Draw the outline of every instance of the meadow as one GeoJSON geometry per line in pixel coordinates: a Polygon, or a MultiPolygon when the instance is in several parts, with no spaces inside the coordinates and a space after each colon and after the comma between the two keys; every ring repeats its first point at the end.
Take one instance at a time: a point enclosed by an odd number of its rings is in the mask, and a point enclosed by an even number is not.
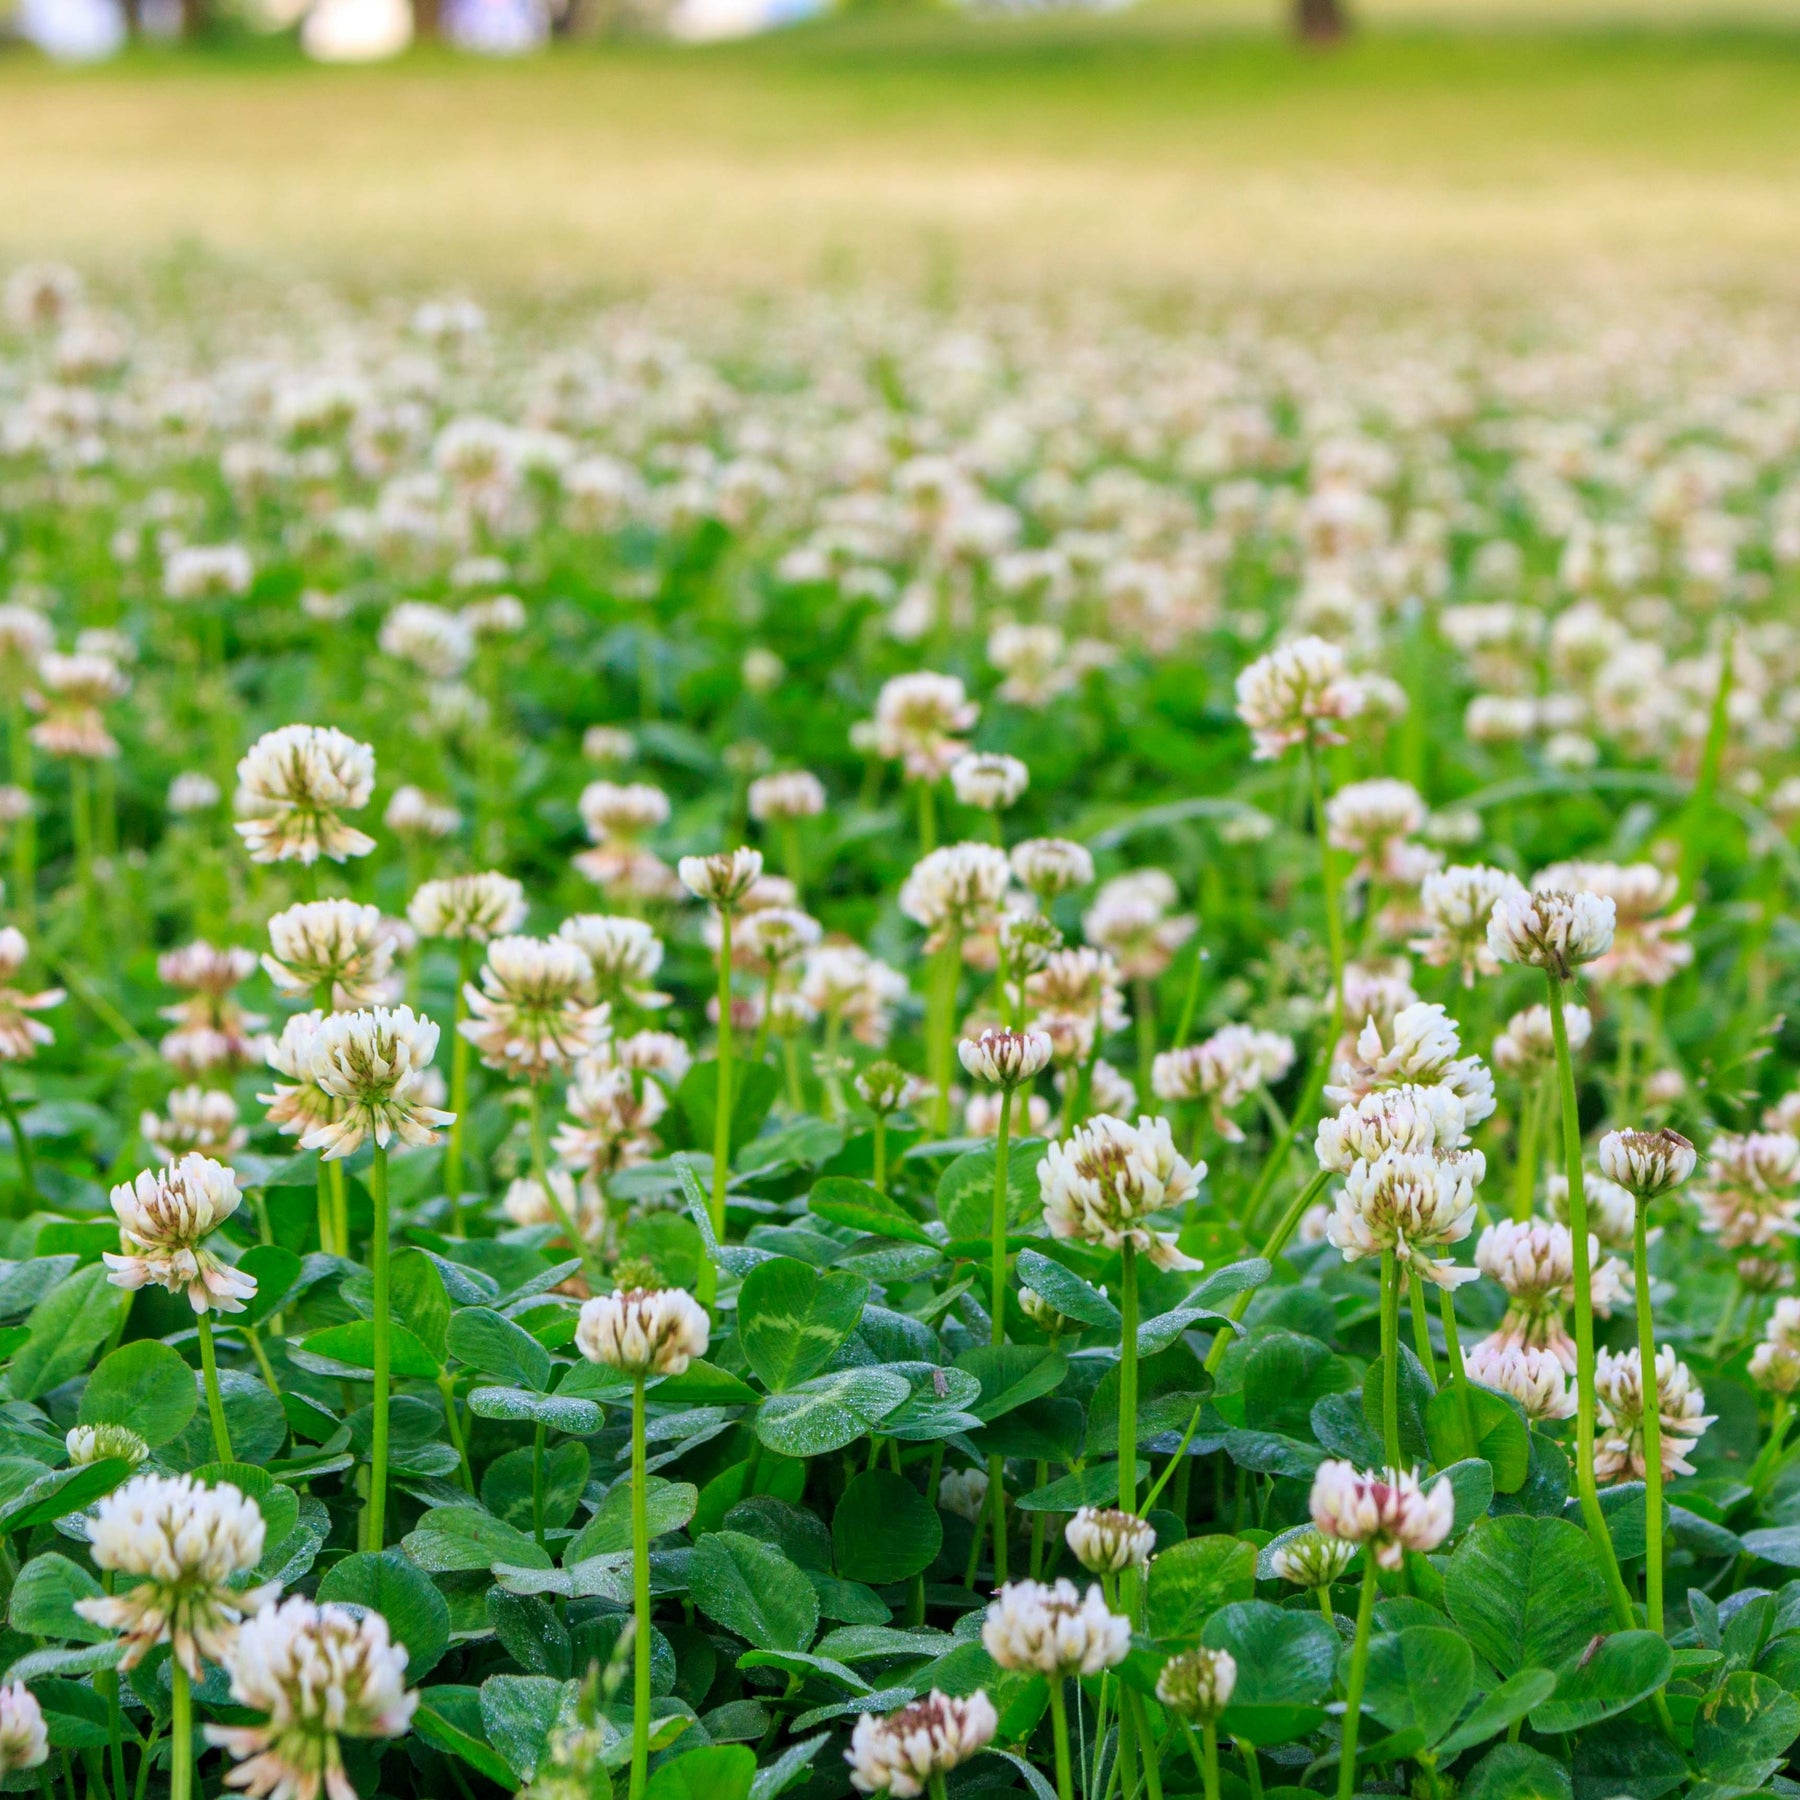
{"type": "Polygon", "coordinates": [[[1800,1719],[1800,1083],[1794,1074],[1800,803],[1800,355],[1791,293],[1792,54],[1782,11],[1490,21],[1395,7],[1339,55],[1303,58],[1248,12],[974,24],[897,13],[689,55],[624,43],[499,69],[424,54],[387,69],[324,73],[242,45],[76,73],[0,64],[0,1606],[0,1786],[51,1800],[801,1798],[1602,1800],[1788,1794],[1800,1719]]]}

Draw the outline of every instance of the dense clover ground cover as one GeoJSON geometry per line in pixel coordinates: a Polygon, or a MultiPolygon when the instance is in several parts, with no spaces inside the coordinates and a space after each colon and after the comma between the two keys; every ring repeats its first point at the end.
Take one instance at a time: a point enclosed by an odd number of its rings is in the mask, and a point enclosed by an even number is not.
{"type": "Polygon", "coordinates": [[[1146,323],[1110,307],[922,309],[867,297],[531,313],[210,292],[180,314],[91,296],[68,269],[14,270],[0,350],[0,692],[9,722],[0,967],[1,1769],[7,1788],[136,1800],[154,1791],[773,1800],[779,1795],[1272,1796],[1296,1791],[1561,1800],[1786,1792],[1800,1697],[1800,1467],[1787,1446],[1800,1370],[1800,1103],[1791,1063],[1800,420],[1783,322],[1664,302],[1612,317],[1146,323]]]}

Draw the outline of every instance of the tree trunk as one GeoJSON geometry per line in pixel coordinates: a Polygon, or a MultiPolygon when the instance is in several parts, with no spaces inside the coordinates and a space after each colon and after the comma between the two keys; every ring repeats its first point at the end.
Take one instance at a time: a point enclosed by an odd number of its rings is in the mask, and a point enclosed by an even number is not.
{"type": "Polygon", "coordinates": [[[1315,43],[1335,42],[1348,34],[1349,22],[1340,0],[1294,0],[1293,23],[1296,34],[1303,41],[1315,43]]]}

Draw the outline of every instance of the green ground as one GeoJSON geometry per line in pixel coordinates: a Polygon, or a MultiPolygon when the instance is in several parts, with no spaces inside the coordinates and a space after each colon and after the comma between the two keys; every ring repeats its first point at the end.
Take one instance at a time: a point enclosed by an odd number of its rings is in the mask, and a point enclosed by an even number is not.
{"type": "Polygon", "coordinates": [[[934,16],[859,17],[757,43],[700,50],[587,46],[525,65],[492,66],[432,54],[378,70],[318,71],[285,54],[160,56],[92,72],[52,72],[22,53],[0,58],[0,256],[56,249],[106,261],[199,244],[233,262],[369,278],[462,276],[495,286],[943,275],[1029,286],[1118,280],[1137,286],[1345,283],[1407,289],[1422,281],[1533,286],[1546,277],[1608,273],[1784,286],[1800,263],[1800,8],[1597,7],[1559,24],[1534,0],[1509,12],[1391,0],[1354,44],[1327,56],[1298,51],[1268,30],[1269,11],[1231,0],[1229,9],[1151,5],[1115,20],[980,24],[934,16]]]}

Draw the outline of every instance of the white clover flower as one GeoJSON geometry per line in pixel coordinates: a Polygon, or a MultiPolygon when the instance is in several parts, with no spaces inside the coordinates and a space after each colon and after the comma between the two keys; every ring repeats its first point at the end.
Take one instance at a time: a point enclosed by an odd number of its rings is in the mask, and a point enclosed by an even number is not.
{"type": "Polygon", "coordinates": [[[856,945],[826,941],[808,953],[802,967],[798,992],[820,1017],[845,1023],[856,1041],[873,1049],[885,1048],[891,1034],[896,1013],[909,997],[910,988],[900,972],[856,945]]]}
{"type": "Polygon", "coordinates": [[[768,906],[746,912],[733,939],[733,965],[762,979],[780,975],[819,945],[823,932],[820,923],[810,915],[790,906],[768,906]]]}
{"type": "Polygon", "coordinates": [[[1044,1033],[1028,1030],[1018,1032],[990,1027],[973,1039],[964,1038],[958,1045],[959,1059],[970,1077],[1009,1090],[1030,1081],[1051,1062],[1052,1044],[1044,1033]]]}
{"type": "Polygon", "coordinates": [[[1767,1391],[1786,1397],[1791,1396],[1800,1386],[1800,1350],[1787,1343],[1762,1341],[1755,1346],[1748,1365],[1748,1372],[1752,1380],[1767,1391]]]}
{"type": "Polygon", "coordinates": [[[447,682],[461,675],[475,657],[475,634],[466,618],[446,608],[426,602],[401,601],[384,616],[376,642],[383,653],[407,663],[428,679],[447,682]]]}
{"type": "Polygon", "coordinates": [[[1455,1500],[1450,1483],[1439,1478],[1427,1494],[1415,1472],[1387,1469],[1363,1474],[1347,1461],[1327,1459],[1316,1472],[1308,1506],[1315,1526],[1327,1537],[1365,1546],[1383,1569],[1398,1570],[1403,1566],[1405,1550],[1427,1553],[1439,1547],[1449,1535],[1454,1522],[1455,1500]]]}
{"type": "Polygon", "coordinates": [[[162,582],[165,598],[181,601],[242,597],[250,589],[255,571],[249,551],[241,544],[229,543],[216,545],[181,545],[173,548],[164,560],[162,582]]]}
{"type": "Polygon", "coordinates": [[[946,1470],[939,1479],[938,1504],[940,1509],[975,1523],[984,1517],[989,1489],[989,1476],[985,1470],[975,1467],[946,1470]]]}
{"type": "Polygon", "coordinates": [[[1725,1249],[1771,1250],[1800,1231],[1800,1138],[1787,1132],[1758,1131],[1746,1134],[1718,1133],[1710,1143],[1705,1176],[1693,1191],[1702,1229],[1717,1238],[1725,1249]]]}
{"type": "Polygon", "coordinates": [[[201,1655],[224,1662],[240,1623],[279,1593],[279,1582],[257,1589],[234,1585],[234,1579],[253,1570],[263,1556],[265,1532],[263,1517],[254,1502],[228,1483],[205,1488],[190,1478],[140,1474],[99,1500],[89,1528],[90,1555],[99,1568],[139,1580],[125,1592],[76,1601],[80,1616],[119,1633],[124,1645],[119,1667],[130,1670],[157,1644],[169,1643],[191,1677],[199,1680],[201,1655]]]}
{"type": "Polygon", "coordinates": [[[1010,853],[1012,871],[1020,883],[1041,901],[1047,902],[1062,894],[1091,884],[1096,876],[1091,852],[1083,846],[1066,839],[1038,838],[1023,841],[1015,845],[1010,853]]]}
{"type": "Polygon", "coordinates": [[[258,1094],[258,1099],[268,1108],[267,1119],[283,1136],[300,1137],[337,1116],[342,1104],[319,1087],[312,1076],[311,1040],[326,1015],[316,1010],[294,1015],[285,1022],[280,1038],[267,1048],[267,1062],[279,1074],[289,1077],[286,1083],[275,1083],[273,1093],[258,1094]]]}
{"type": "Polygon", "coordinates": [[[1313,1590],[1329,1587],[1341,1578],[1355,1558],[1356,1544],[1307,1529],[1271,1551],[1271,1565],[1276,1576],[1304,1589],[1313,1590]]]}
{"type": "Polygon", "coordinates": [[[827,808],[827,792],[818,777],[805,770],[789,770],[765,775],[751,782],[747,791],[747,806],[750,817],[760,822],[792,821],[821,815],[827,808]]]}
{"type": "MultiPolygon", "coordinates": [[[[1647,1467],[1643,1425],[1645,1402],[1639,1351],[1635,1346],[1621,1353],[1601,1349],[1596,1363],[1595,1388],[1600,1428],[1594,1451],[1596,1478],[1602,1481],[1643,1480],[1647,1467]]],[[[1655,1361],[1662,1470],[1665,1478],[1695,1473],[1687,1457],[1717,1415],[1704,1415],[1705,1394],[1671,1345],[1658,1348],[1655,1361]]]]}
{"type": "Polygon", "coordinates": [[[958,735],[974,727],[980,707],[968,699],[961,679],[926,670],[891,678],[880,690],[874,713],[875,752],[884,759],[902,761],[909,778],[934,782],[942,779],[966,747],[958,735]]]}
{"type": "Polygon", "coordinates": [[[443,840],[453,835],[461,825],[461,815],[455,807],[436,798],[417,785],[407,784],[395,790],[383,814],[385,825],[398,836],[423,842],[443,840]]]}
{"type": "Polygon", "coordinates": [[[54,1042],[54,1032],[33,1015],[55,1008],[65,999],[65,990],[56,987],[31,994],[11,985],[28,960],[29,948],[26,938],[15,926],[0,927],[0,1063],[23,1061],[34,1057],[39,1048],[54,1042]]]}
{"type": "Polygon", "coordinates": [[[1130,1621],[1109,1611],[1101,1587],[1092,1584],[1083,1596],[1067,1578],[1050,1585],[1028,1580],[1003,1585],[986,1612],[980,1641],[1001,1669],[1042,1673],[1053,1678],[1097,1674],[1122,1662],[1130,1649],[1130,1621]]]}
{"type": "Polygon", "coordinates": [[[1346,1175],[1357,1162],[1372,1162],[1389,1150],[1420,1153],[1459,1147],[1466,1140],[1464,1100],[1445,1086],[1401,1086],[1375,1091],[1320,1122],[1316,1136],[1316,1153],[1320,1168],[1346,1175]]]}
{"type": "Polygon", "coordinates": [[[927,930],[926,949],[936,949],[957,934],[970,934],[993,925],[1003,903],[1011,873],[1006,853],[994,846],[967,842],[944,846],[930,852],[914,866],[900,889],[900,910],[927,930]]]}
{"type": "Polygon", "coordinates": [[[170,814],[179,817],[211,812],[223,798],[218,783],[205,773],[197,771],[185,771],[172,778],[166,802],[170,814]]]}
{"type": "MultiPolygon", "coordinates": [[[[1550,1068],[1554,1060],[1554,1029],[1552,1016],[1547,1006],[1540,1002],[1513,1015],[1492,1046],[1492,1066],[1509,1075],[1530,1076],[1550,1068]]],[[[1592,1034],[1592,1015],[1586,1007],[1566,1001],[1563,1008],[1564,1024],[1571,1056],[1579,1055],[1586,1047],[1592,1034]]]]}
{"type": "Polygon", "coordinates": [[[1486,1168],[1479,1152],[1385,1151],[1372,1162],[1358,1161],[1348,1170],[1326,1234],[1348,1263],[1393,1251],[1401,1262],[1425,1279],[1448,1289],[1478,1278],[1480,1271],[1435,1258],[1431,1252],[1468,1236],[1475,1217],[1475,1188],[1486,1168]]]}
{"type": "Polygon", "coordinates": [[[127,693],[130,682],[109,654],[78,651],[70,656],[49,652],[40,659],[36,672],[39,691],[28,695],[27,701],[44,716],[30,731],[30,741],[55,757],[107,761],[119,755],[119,746],[105,726],[102,709],[127,693]]]}
{"type": "Polygon", "coordinates": [[[372,797],[375,777],[374,750],[335,728],[297,724],[282,727],[259,738],[239,764],[237,809],[242,816],[236,827],[254,862],[298,861],[309,866],[322,856],[339,862],[372,852],[375,840],[345,822],[342,814],[362,811],[372,797]]]}
{"type": "Polygon", "coordinates": [[[650,925],[635,917],[598,914],[578,914],[563,920],[555,936],[577,945],[589,959],[600,995],[611,1002],[624,1001],[647,1011],[667,1006],[669,997],[649,986],[663,963],[664,944],[650,925]]]}
{"type": "Polygon", "coordinates": [[[1176,1150],[1167,1120],[1142,1116],[1135,1127],[1118,1118],[1100,1113],[1075,1130],[1066,1140],[1050,1143],[1038,1170],[1046,1221],[1053,1237],[1093,1242],[1115,1250],[1127,1243],[1161,1269],[1196,1269],[1203,1265],[1181,1253],[1172,1234],[1154,1229],[1148,1221],[1161,1211],[1182,1206],[1196,1194],[1206,1166],[1193,1167],[1176,1150]]]}
{"type": "Polygon", "coordinates": [[[1426,823],[1427,811],[1423,798],[1409,782],[1384,777],[1348,784],[1331,796],[1325,808],[1328,841],[1336,848],[1356,857],[1355,872],[1364,876],[1381,876],[1387,869],[1390,849],[1399,841],[1416,836],[1426,823]]]}
{"type": "Polygon", "coordinates": [[[1584,891],[1573,893],[1547,890],[1530,894],[1506,894],[1496,901],[1487,928],[1488,947],[1498,961],[1544,969],[1567,981],[1576,967],[1602,957],[1612,945],[1615,910],[1613,900],[1584,891]]]}
{"type": "Polygon", "coordinates": [[[1157,1677],[1156,1696],[1163,1705],[1184,1719],[1204,1725],[1214,1724],[1229,1704],[1237,1681],[1238,1665],[1228,1650],[1199,1647],[1170,1658],[1157,1677]]]}
{"type": "Polygon", "coordinates": [[[1614,909],[1614,934],[1608,950],[1593,963],[1592,976],[1596,981],[1631,986],[1661,986],[1693,961],[1693,945],[1680,936],[1693,918],[1693,905],[1674,906],[1679,887],[1677,875],[1648,863],[1623,865],[1607,862],[1571,861],[1539,871],[1532,879],[1533,890],[1585,891],[1612,901],[1614,909]]]}
{"type": "Polygon", "coordinates": [[[1651,1199],[1685,1183],[1694,1171],[1698,1157],[1693,1143],[1675,1131],[1665,1128],[1654,1131],[1613,1131],[1603,1137],[1598,1151],[1603,1174],[1641,1200],[1651,1199]]]}
{"type": "Polygon", "coordinates": [[[15,1681],[0,1686],[0,1775],[42,1766],[48,1759],[50,1745],[39,1701],[23,1682],[15,1681]]]}
{"type": "Polygon", "coordinates": [[[1166,970],[1182,943],[1193,933],[1197,922],[1192,915],[1173,915],[1171,910],[1179,900],[1174,880],[1160,869],[1140,869],[1105,883],[1082,918],[1083,930],[1090,943],[1112,955],[1123,974],[1134,979],[1155,980],[1166,970]]]}
{"type": "Polygon", "coordinates": [[[1128,1567],[1145,1567],[1155,1547],[1156,1531],[1146,1520],[1119,1509],[1083,1506],[1071,1518],[1065,1528],[1065,1542],[1085,1570],[1092,1574],[1115,1574],[1128,1567]]]}
{"type": "Polygon", "coordinates": [[[923,1794],[930,1783],[979,1752],[992,1740],[999,1724],[995,1710],[983,1689],[964,1697],[949,1697],[934,1688],[928,1696],[884,1717],[865,1712],[858,1720],[844,1759],[850,1764],[852,1785],[861,1793],[882,1793],[904,1800],[923,1794]]]}
{"type": "Polygon", "coordinates": [[[1029,786],[1029,769],[1020,759],[1005,754],[965,752],[950,766],[949,776],[955,797],[962,804],[985,812],[996,813],[1013,806],[1029,786]]]}
{"type": "Polygon", "coordinates": [[[735,912],[763,875],[763,859],[761,853],[753,849],[742,847],[731,851],[705,856],[681,857],[678,867],[680,883],[690,894],[721,912],[735,912]]]}
{"type": "MultiPolygon", "coordinates": [[[[1096,1112],[1123,1118],[1135,1111],[1137,1104],[1136,1085],[1106,1058],[1094,1057],[1086,1065],[1089,1081],[1087,1097],[1089,1106],[1096,1112]]],[[[1056,1069],[1054,1081],[1059,1097],[1066,1103],[1075,1092],[1079,1079],[1076,1069],[1066,1064],[1056,1069]]],[[[1045,1033],[1046,1041],[1054,1042],[1045,1033]]]]}
{"type": "Polygon", "coordinates": [[[269,921],[270,951],[262,956],[262,965],[283,995],[297,1000],[328,993],[334,1007],[355,1007],[386,998],[395,947],[378,908],[341,898],[297,903],[274,915],[269,921]]]}
{"type": "Polygon", "coordinates": [[[592,1297],[581,1306],[575,1343],[586,1358],[636,1376],[682,1374],[694,1357],[703,1357],[709,1344],[710,1325],[706,1312],[683,1289],[635,1290],[592,1297]]]}
{"type": "Polygon", "coordinates": [[[139,1130],[148,1145],[172,1161],[193,1150],[227,1161],[248,1143],[248,1133],[240,1123],[237,1101],[229,1091],[190,1085],[175,1090],[168,1096],[166,1116],[147,1110],[140,1115],[139,1130]]]}
{"type": "Polygon", "coordinates": [[[1514,1398],[1532,1421],[1553,1421],[1573,1417],[1577,1409],[1576,1397],[1562,1362],[1553,1350],[1524,1344],[1502,1343],[1489,1339],[1476,1346],[1467,1357],[1466,1373],[1473,1382],[1514,1398]]]}
{"type": "Polygon", "coordinates": [[[654,1130],[669,1105],[662,1087],[654,1081],[636,1082],[629,1067],[603,1065],[596,1057],[580,1061],[565,1100],[572,1121],[559,1126],[551,1147],[565,1166],[597,1177],[650,1160],[661,1146],[654,1130]]]}
{"type": "Polygon", "coordinates": [[[186,1292],[193,1312],[239,1312],[256,1291],[256,1281],[204,1248],[201,1242],[237,1209],[241,1199],[232,1170],[210,1158],[191,1153],[160,1171],[142,1171],[133,1182],[115,1185],[109,1198],[121,1231],[122,1253],[102,1253],[111,1284],[131,1291],[153,1284],[171,1293],[186,1292]]]}
{"type": "Polygon", "coordinates": [[[1356,1037],[1353,1057],[1340,1061],[1334,1072],[1337,1080],[1323,1089],[1326,1102],[1341,1107],[1377,1090],[1409,1086],[1449,1088],[1463,1103],[1465,1132],[1485,1120],[1495,1111],[1493,1080],[1478,1057],[1461,1057],[1459,1029],[1441,1004],[1414,1003],[1397,1011],[1386,1026],[1370,1016],[1356,1037]]]}
{"type": "Polygon", "coordinates": [[[1157,1098],[1170,1103],[1204,1099],[1209,1105],[1211,1125],[1229,1142],[1242,1142],[1243,1132],[1229,1116],[1232,1109],[1261,1089],[1281,1080],[1292,1067],[1296,1049],[1291,1038],[1279,1033],[1236,1024],[1224,1026],[1200,1043],[1156,1055],[1152,1067],[1152,1088],[1157,1098]]]}
{"type": "Polygon", "coordinates": [[[269,1715],[263,1725],[205,1727],[208,1744],[224,1748],[237,1764],[225,1775],[226,1784],[264,1800],[316,1800],[322,1787],[331,1800],[358,1800],[343,1766],[339,1738],[392,1738],[407,1733],[420,1697],[404,1684],[408,1651],[391,1640],[386,1619],[378,1612],[313,1602],[298,1596],[264,1608],[242,1626],[225,1660],[234,1702],[269,1715]]]}
{"type": "Polygon", "coordinates": [[[149,1445],[135,1432],[123,1424],[103,1423],[94,1425],[79,1425],[70,1429],[64,1440],[71,1465],[79,1466],[109,1459],[123,1460],[135,1467],[149,1456],[149,1445]]]}
{"type": "Polygon", "coordinates": [[[516,932],[526,919],[528,908],[522,884],[512,877],[492,871],[451,876],[424,882],[410,900],[406,917],[422,938],[443,938],[481,943],[516,932]]]}
{"type": "Polygon", "coordinates": [[[594,972],[585,952],[566,939],[541,940],[522,936],[502,936],[491,941],[480,974],[480,987],[465,985],[465,1000],[471,1016],[458,1027],[488,1067],[535,1082],[597,1050],[610,1036],[610,1008],[592,1003],[594,972]]]}
{"type": "Polygon", "coordinates": [[[1278,647],[1241,670],[1235,684],[1238,717],[1251,729],[1255,760],[1270,760],[1303,743],[1334,744],[1346,741],[1338,727],[1363,709],[1364,695],[1361,686],[1350,676],[1341,648],[1311,635],[1278,647]]]}
{"type": "Polygon", "coordinates": [[[580,796],[579,809],[585,827],[594,843],[633,839],[661,826],[669,818],[670,806],[664,791],[647,783],[616,783],[600,779],[587,785],[580,796]]]}
{"type": "MultiPolygon", "coordinates": [[[[1054,950],[1027,979],[1027,997],[1042,1015],[1032,1022],[1055,1038],[1059,1031],[1050,1019],[1073,1017],[1084,1022],[1090,1036],[1088,1046],[1076,1060],[1085,1061],[1091,1048],[1091,1035],[1096,1029],[1109,1033],[1122,1030],[1129,1021],[1120,986],[1122,972],[1110,953],[1089,945],[1054,950]]],[[[1059,1062],[1068,1060],[1060,1043],[1056,1050],[1059,1062]]]]}
{"type": "Polygon", "coordinates": [[[428,1103],[430,1065],[439,1041],[438,1026],[403,1006],[327,1015],[306,1035],[306,1073],[312,1085],[336,1103],[329,1118],[318,1121],[301,1138],[301,1148],[318,1150],[327,1161],[347,1157],[370,1137],[384,1150],[393,1141],[413,1147],[437,1142],[435,1127],[452,1123],[454,1115],[428,1103]]]}

